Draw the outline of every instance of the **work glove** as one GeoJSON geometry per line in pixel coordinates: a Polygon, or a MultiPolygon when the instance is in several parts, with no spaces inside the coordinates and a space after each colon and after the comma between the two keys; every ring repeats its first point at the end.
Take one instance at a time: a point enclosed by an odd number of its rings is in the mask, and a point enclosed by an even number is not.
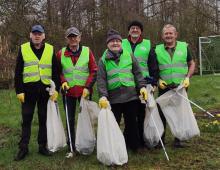
{"type": "Polygon", "coordinates": [[[65,83],[62,83],[62,89],[65,90],[69,90],[70,88],[67,82],[63,82],[65,83]]]}
{"type": "Polygon", "coordinates": [[[58,91],[57,93],[56,89],[50,97],[50,100],[55,101],[57,100],[58,96],[58,91]]]}
{"type": "Polygon", "coordinates": [[[145,102],[148,98],[147,89],[144,87],[143,86],[140,90],[140,94],[144,101],[145,99],[145,102]]]}
{"type": "Polygon", "coordinates": [[[86,88],[84,88],[83,91],[82,97],[85,98],[87,98],[89,95],[90,94],[88,89],[86,88]]]}
{"type": "Polygon", "coordinates": [[[185,88],[186,88],[190,85],[189,78],[187,76],[183,81],[182,83],[185,88]]]}
{"type": "Polygon", "coordinates": [[[102,108],[106,109],[109,105],[109,102],[106,97],[105,98],[104,96],[100,98],[99,101],[99,107],[102,108]]]}
{"type": "Polygon", "coordinates": [[[167,87],[166,88],[167,84],[164,80],[160,79],[159,80],[159,85],[160,89],[164,90],[164,89],[168,88],[167,87]]]}
{"type": "Polygon", "coordinates": [[[25,99],[25,94],[24,93],[21,93],[17,94],[17,96],[18,100],[22,103],[24,103],[25,99]]]}

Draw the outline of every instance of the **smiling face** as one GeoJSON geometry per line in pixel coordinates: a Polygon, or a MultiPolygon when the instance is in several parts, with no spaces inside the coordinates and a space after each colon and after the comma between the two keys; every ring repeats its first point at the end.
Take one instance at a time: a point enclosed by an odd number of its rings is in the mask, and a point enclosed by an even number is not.
{"type": "Polygon", "coordinates": [[[38,45],[42,43],[45,38],[45,33],[37,32],[31,32],[30,34],[30,38],[32,42],[34,45],[38,45]]]}
{"type": "Polygon", "coordinates": [[[165,26],[163,29],[162,34],[162,38],[165,44],[170,45],[172,45],[176,43],[177,36],[177,32],[175,27],[173,26],[165,26]]]}
{"type": "Polygon", "coordinates": [[[113,40],[109,41],[107,45],[108,49],[110,49],[112,51],[117,53],[118,52],[121,50],[121,40],[117,39],[111,39],[113,40]]]}
{"type": "Polygon", "coordinates": [[[77,35],[71,34],[65,39],[67,39],[67,43],[68,43],[70,48],[73,47],[73,48],[78,47],[79,44],[81,40],[81,35],[77,35]]]}
{"type": "Polygon", "coordinates": [[[129,30],[129,34],[132,38],[136,38],[140,37],[141,33],[141,30],[139,26],[131,26],[129,30]]]}

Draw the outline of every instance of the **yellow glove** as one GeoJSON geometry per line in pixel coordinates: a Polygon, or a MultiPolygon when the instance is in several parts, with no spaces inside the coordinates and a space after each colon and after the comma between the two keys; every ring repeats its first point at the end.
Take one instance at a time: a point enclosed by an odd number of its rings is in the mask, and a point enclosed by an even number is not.
{"type": "Polygon", "coordinates": [[[160,79],[159,80],[159,85],[160,89],[164,89],[163,90],[167,88],[167,86],[166,88],[167,84],[164,80],[160,79]]]}
{"type": "Polygon", "coordinates": [[[109,103],[106,97],[101,97],[99,100],[99,106],[100,108],[104,108],[104,109],[108,107],[109,105],[109,103]]]}
{"type": "Polygon", "coordinates": [[[57,100],[58,96],[58,92],[55,90],[53,94],[53,95],[50,96],[50,100],[55,101],[57,100]]]}
{"type": "Polygon", "coordinates": [[[23,93],[19,93],[21,94],[17,94],[17,96],[18,100],[22,103],[24,103],[25,99],[25,94],[23,93]]]}
{"type": "Polygon", "coordinates": [[[142,97],[145,101],[148,99],[147,89],[144,87],[143,86],[140,90],[140,93],[142,97]]]}
{"type": "Polygon", "coordinates": [[[183,83],[182,83],[185,88],[186,88],[190,85],[189,78],[187,76],[183,81],[183,83]]]}
{"type": "Polygon", "coordinates": [[[85,89],[84,87],[82,97],[85,98],[87,98],[89,95],[89,91],[86,87],[85,89]]]}
{"type": "Polygon", "coordinates": [[[65,90],[67,90],[71,88],[69,87],[67,82],[64,82],[62,85],[62,89],[65,90]]]}

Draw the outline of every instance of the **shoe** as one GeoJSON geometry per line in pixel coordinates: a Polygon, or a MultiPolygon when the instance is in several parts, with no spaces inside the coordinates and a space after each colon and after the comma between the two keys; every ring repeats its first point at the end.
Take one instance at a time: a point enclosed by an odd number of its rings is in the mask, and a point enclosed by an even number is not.
{"type": "Polygon", "coordinates": [[[75,151],[71,152],[66,153],[66,156],[64,157],[69,158],[74,157],[80,155],[80,153],[75,151]]]}
{"type": "Polygon", "coordinates": [[[157,149],[161,149],[162,147],[161,143],[159,143],[153,148],[157,149]]]}
{"type": "Polygon", "coordinates": [[[27,148],[24,148],[20,149],[16,156],[14,160],[17,161],[23,160],[26,156],[28,153],[29,152],[27,148]]]}
{"type": "Polygon", "coordinates": [[[39,152],[41,155],[48,156],[52,156],[52,153],[45,147],[39,147],[39,152]]]}
{"type": "Polygon", "coordinates": [[[187,146],[183,145],[180,141],[175,141],[173,145],[174,148],[185,148],[187,146]]]}

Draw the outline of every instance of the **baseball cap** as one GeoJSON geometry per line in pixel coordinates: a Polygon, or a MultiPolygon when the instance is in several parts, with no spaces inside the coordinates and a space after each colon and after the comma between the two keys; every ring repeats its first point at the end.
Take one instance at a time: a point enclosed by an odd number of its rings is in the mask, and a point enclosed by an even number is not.
{"type": "Polygon", "coordinates": [[[31,32],[37,32],[44,33],[44,28],[40,25],[34,25],[31,30],[31,32]]]}
{"type": "Polygon", "coordinates": [[[71,27],[67,29],[65,33],[66,38],[67,37],[72,34],[77,36],[81,34],[80,33],[79,30],[75,27],[71,27]]]}

